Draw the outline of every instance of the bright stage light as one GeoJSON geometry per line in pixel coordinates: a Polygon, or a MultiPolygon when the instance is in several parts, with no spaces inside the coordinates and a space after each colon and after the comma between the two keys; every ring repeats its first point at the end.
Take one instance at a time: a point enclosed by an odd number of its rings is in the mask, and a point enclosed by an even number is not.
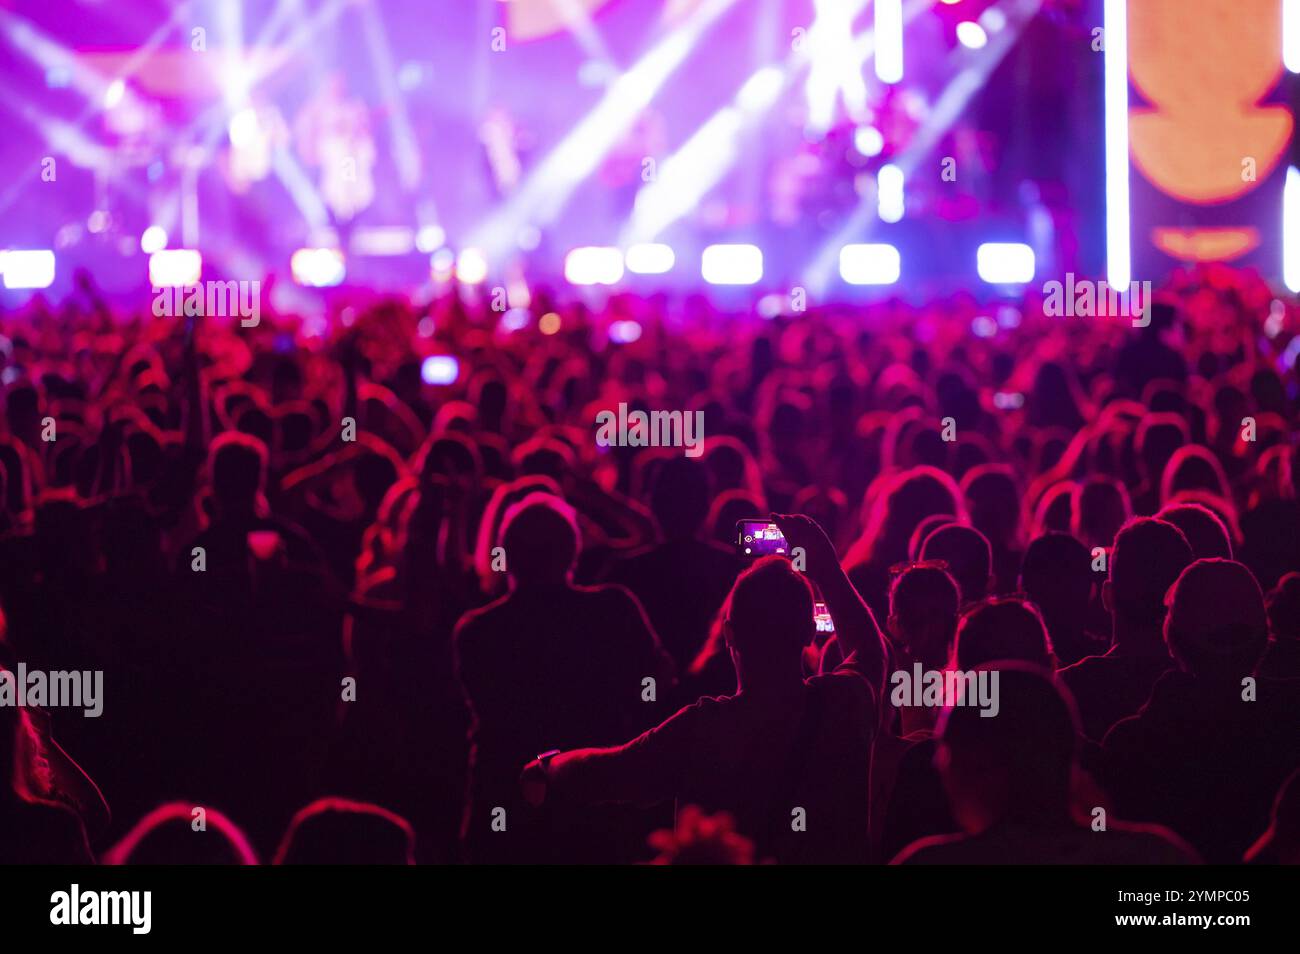
{"type": "Polygon", "coordinates": [[[877,175],[877,189],[878,213],[882,221],[889,223],[897,223],[904,217],[905,205],[905,195],[904,191],[905,179],[904,174],[899,166],[890,164],[881,167],[877,175]]]}
{"type": "Polygon", "coordinates": [[[453,356],[445,355],[435,355],[424,358],[421,367],[421,377],[424,383],[431,385],[448,385],[456,382],[459,375],[459,366],[458,359],[453,356]]]}
{"type": "Polygon", "coordinates": [[[118,78],[112,81],[105,90],[104,97],[104,108],[111,110],[121,103],[124,97],[126,89],[124,79],[118,78]]]}
{"type": "Polygon", "coordinates": [[[530,314],[526,309],[520,308],[512,308],[503,315],[499,324],[500,328],[508,332],[518,331],[527,326],[530,319],[530,314]]]}
{"type": "Polygon", "coordinates": [[[629,319],[612,322],[608,330],[609,339],[616,344],[628,344],[639,340],[642,334],[642,326],[637,321],[629,319]]]}
{"type": "Polygon", "coordinates": [[[245,149],[255,146],[261,134],[259,118],[255,109],[251,107],[246,107],[233,114],[228,122],[227,131],[231,145],[236,149],[245,149]]]}
{"type": "Polygon", "coordinates": [[[996,7],[990,7],[983,12],[978,19],[978,23],[983,29],[989,33],[995,33],[1005,28],[1008,22],[1006,14],[1000,9],[996,7]]]}
{"type": "Polygon", "coordinates": [[[814,20],[804,39],[803,52],[810,66],[804,89],[808,112],[807,129],[818,136],[830,129],[834,120],[838,102],[842,99],[846,111],[852,116],[859,115],[867,106],[867,90],[863,75],[865,59],[869,54],[869,47],[856,41],[854,22],[866,5],[866,0],[814,0],[814,20]]]}
{"type": "Polygon", "coordinates": [[[644,243],[630,246],[625,253],[625,264],[628,271],[638,274],[662,274],[670,271],[675,263],[675,253],[669,245],[658,243],[644,243]]]}
{"type": "Polygon", "coordinates": [[[1036,266],[1034,252],[1030,246],[1020,243],[986,243],[979,246],[977,253],[977,269],[982,280],[990,284],[1024,284],[1033,280],[1036,266]]]}
{"type": "Polygon", "coordinates": [[[141,251],[147,254],[151,254],[165,249],[169,240],[169,236],[164,228],[156,224],[148,226],[141,235],[140,244],[141,251]]]}
{"type": "Polygon", "coordinates": [[[657,177],[637,192],[631,219],[620,232],[619,243],[627,245],[651,241],[677,220],[695,211],[711,189],[718,184],[738,157],[746,129],[760,121],[784,87],[786,75],[774,67],[764,67],[751,75],[731,103],[715,112],[671,155],[659,165],[657,177]]]}
{"type": "Polygon", "coordinates": [[[346,272],[343,254],[338,248],[303,248],[295,251],[291,257],[291,270],[295,283],[310,287],[331,287],[340,284],[343,280],[346,272]]]}
{"type": "Polygon", "coordinates": [[[468,248],[462,250],[457,257],[455,270],[457,278],[464,284],[480,284],[486,280],[488,269],[487,261],[482,251],[476,248],[468,248]]]}
{"type": "Polygon", "coordinates": [[[419,228],[416,234],[416,249],[422,253],[431,254],[442,246],[446,239],[445,232],[442,228],[436,225],[427,225],[419,228]]]}
{"type": "Polygon", "coordinates": [[[1288,71],[1292,73],[1300,73],[1300,0],[1284,0],[1282,25],[1283,41],[1283,60],[1288,71]]]}
{"type": "Polygon", "coordinates": [[[608,154],[625,136],[675,71],[685,62],[705,34],[734,4],[737,0],[700,0],[677,26],[657,40],[648,52],[607,86],[598,103],[539,161],[501,207],[475,229],[469,241],[487,248],[494,256],[512,250],[520,226],[530,224],[544,229],[560,215],[582,181],[597,171],[608,154]]]}
{"type": "Polygon", "coordinates": [[[49,287],[53,282],[55,275],[55,256],[53,250],[9,250],[0,252],[0,269],[3,273],[4,286],[9,289],[36,289],[49,287]]]}
{"type": "Polygon", "coordinates": [[[1283,273],[1286,286],[1294,293],[1300,293],[1300,170],[1293,166],[1288,168],[1284,188],[1283,207],[1283,273]]]}
{"type": "Polygon", "coordinates": [[[748,285],[757,283],[762,277],[763,271],[762,252],[757,246],[746,244],[721,244],[707,246],[702,253],[701,274],[707,283],[719,285],[748,285]]]}
{"type": "Polygon", "coordinates": [[[748,78],[736,95],[736,104],[740,109],[752,112],[758,112],[768,109],[784,89],[785,80],[783,70],[776,66],[768,66],[757,71],[748,78]]]}
{"type": "MultiPolygon", "coordinates": [[[[990,76],[1013,47],[1040,6],[1038,0],[1018,0],[1003,5],[1008,14],[1007,27],[991,36],[987,50],[981,56],[963,57],[967,62],[937,95],[927,116],[920,127],[893,159],[906,176],[914,174],[962,115],[973,98],[984,88],[990,76]]],[[[871,189],[862,191],[862,200],[846,221],[820,244],[802,271],[805,285],[811,294],[821,294],[834,279],[840,249],[870,230],[879,216],[878,202],[872,202],[871,189]]],[[[925,2],[908,4],[908,17],[928,8],[925,2]]],[[[1111,35],[1107,32],[1107,50],[1111,44],[1111,35]]]]}
{"type": "Polygon", "coordinates": [[[622,279],[624,270],[623,255],[616,247],[580,247],[571,250],[565,257],[564,272],[567,281],[576,285],[613,285],[622,279]]]}
{"type": "Polygon", "coordinates": [[[961,45],[967,48],[975,50],[982,49],[987,45],[988,39],[986,31],[978,23],[971,21],[963,21],[956,26],[956,36],[961,45]]]}
{"type": "Polygon", "coordinates": [[[892,285],[898,281],[901,273],[901,256],[896,247],[886,244],[851,244],[843,247],[840,254],[840,275],[846,283],[857,285],[892,285]]]}
{"type": "Polygon", "coordinates": [[[196,249],[172,249],[156,251],[150,255],[148,268],[151,286],[157,288],[193,285],[199,282],[201,275],[202,260],[201,255],[196,249]]]}
{"type": "Polygon", "coordinates": [[[1129,162],[1129,85],[1127,25],[1127,0],[1104,0],[1104,114],[1106,145],[1107,279],[1111,288],[1128,288],[1131,283],[1131,240],[1129,162]]]}
{"type": "Polygon", "coordinates": [[[877,76],[883,83],[896,84],[904,78],[903,28],[904,24],[902,5],[902,0],[875,0],[875,39],[876,45],[874,62],[877,76]]]}
{"type": "Polygon", "coordinates": [[[854,133],[854,147],[862,156],[871,157],[879,155],[883,150],[885,145],[882,133],[873,126],[859,126],[854,133]]]}

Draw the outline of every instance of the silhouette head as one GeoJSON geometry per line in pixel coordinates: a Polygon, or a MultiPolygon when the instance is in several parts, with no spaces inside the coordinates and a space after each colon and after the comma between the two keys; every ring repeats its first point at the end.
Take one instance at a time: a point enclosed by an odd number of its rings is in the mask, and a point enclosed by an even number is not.
{"type": "Polygon", "coordinates": [[[908,559],[915,561],[920,560],[922,547],[926,538],[938,528],[954,522],[956,518],[951,514],[931,514],[918,523],[910,538],[908,545],[908,559]]]}
{"type": "Polygon", "coordinates": [[[322,798],[308,805],[295,814],[279,846],[273,861],[274,865],[414,865],[415,834],[410,824],[397,814],[375,805],[339,798],[322,798]]]}
{"type": "Polygon", "coordinates": [[[1185,421],[1179,415],[1172,413],[1147,414],[1139,424],[1135,438],[1138,449],[1138,461],[1147,481],[1153,484],[1160,480],[1167,463],[1177,450],[1188,442],[1189,434],[1185,421]]]}
{"type": "Polygon", "coordinates": [[[939,745],[936,760],[955,818],[965,831],[976,834],[995,824],[1042,820],[1068,820],[1070,792],[1078,745],[1078,720],[1072,700],[1053,680],[1048,670],[1021,661],[994,661],[984,668],[997,671],[998,711],[996,717],[984,718],[978,706],[955,706],[945,709],[939,724],[939,745]]]}
{"type": "Polygon", "coordinates": [[[924,540],[920,554],[922,560],[941,560],[946,562],[960,589],[963,605],[979,601],[987,596],[991,583],[991,550],[988,540],[977,529],[957,523],[949,523],[931,532],[924,540]]]}
{"type": "Polygon", "coordinates": [[[873,557],[891,563],[907,558],[907,545],[916,528],[926,517],[937,514],[952,514],[959,519],[964,516],[964,507],[960,501],[960,493],[955,481],[947,474],[933,467],[919,466],[902,472],[892,478],[884,491],[883,500],[875,499],[867,514],[865,539],[870,542],[870,552],[873,557]]]}
{"type": "Polygon", "coordinates": [[[267,446],[258,438],[239,432],[225,432],[212,441],[209,457],[211,482],[214,498],[223,511],[249,512],[253,510],[265,487],[267,464],[267,446]]]}
{"type": "Polygon", "coordinates": [[[1053,652],[1045,624],[1036,607],[1019,598],[1003,598],[980,603],[968,610],[959,620],[954,649],[956,668],[963,671],[971,671],[993,660],[1012,659],[1050,669],[1056,667],[1053,652]]]}
{"type": "Polygon", "coordinates": [[[500,545],[504,548],[510,575],[517,586],[532,586],[564,583],[570,578],[580,546],[580,535],[575,512],[564,500],[551,494],[533,492],[508,509],[502,523],[500,545]]]}
{"type": "Polygon", "coordinates": [[[987,537],[992,545],[1005,546],[1014,544],[1020,532],[1022,499],[1013,471],[1009,467],[995,464],[984,464],[971,469],[962,479],[961,486],[969,511],[972,525],[987,537]]]}
{"type": "Polygon", "coordinates": [[[795,570],[789,561],[779,556],[768,556],[757,561],[737,579],[728,598],[725,613],[724,631],[739,674],[763,680],[800,673],[800,652],[814,637],[813,592],[804,575],[795,570]]]}
{"type": "Polygon", "coordinates": [[[1229,484],[1221,463],[1207,448],[1194,444],[1188,444],[1178,449],[1167,461],[1161,480],[1161,502],[1170,502],[1179,491],[1192,490],[1209,491],[1221,497],[1230,497],[1229,484]]]}
{"type": "Polygon", "coordinates": [[[893,579],[890,596],[890,613],[888,624],[891,635],[913,660],[920,661],[927,670],[941,670],[949,658],[955,633],[960,601],[958,585],[946,571],[935,566],[912,566],[893,579]]]}
{"type": "Polygon", "coordinates": [[[1170,523],[1152,518],[1138,518],[1125,525],[1118,534],[1110,557],[1109,578],[1103,585],[1103,601],[1113,615],[1116,640],[1121,642],[1128,633],[1135,630],[1151,632],[1158,629],[1165,615],[1164,597],[1179,575],[1192,562],[1193,554],[1182,531],[1170,523]]]}
{"type": "Polygon", "coordinates": [[[697,536],[708,515],[710,503],[710,485],[707,465],[703,461],[682,456],[672,456],[661,463],[656,470],[649,504],[665,539],[683,539],[697,536]]]}
{"type": "Polygon", "coordinates": [[[1165,621],[1165,638],[1171,654],[1183,669],[1199,677],[1235,680],[1253,672],[1267,644],[1268,620],[1263,594],[1255,578],[1243,564],[1223,559],[1196,560],[1181,573],[1168,596],[1168,615],[1165,621]]]}
{"type": "Polygon", "coordinates": [[[1087,610],[1092,590],[1092,571],[1089,551],[1079,540],[1068,534],[1050,531],[1031,542],[1024,555],[1020,573],[1020,586],[1030,600],[1050,618],[1072,614],[1081,621],[1087,610]]]}
{"type": "Polygon", "coordinates": [[[147,814],[103,857],[103,863],[110,865],[255,865],[259,862],[249,840],[227,816],[212,808],[204,809],[206,830],[203,837],[197,837],[193,826],[196,820],[195,807],[188,803],[172,802],[160,806],[147,814]]]}
{"type": "Polygon", "coordinates": [[[1210,509],[1198,503],[1186,502],[1167,505],[1157,515],[1158,519],[1171,523],[1182,531],[1196,559],[1209,558],[1233,559],[1231,536],[1222,519],[1210,509]]]}
{"type": "Polygon", "coordinates": [[[1086,545],[1108,547],[1113,543],[1116,534],[1131,516],[1131,503],[1122,483],[1107,477],[1092,477],[1083,482],[1075,491],[1076,495],[1072,516],[1072,533],[1086,545]]]}

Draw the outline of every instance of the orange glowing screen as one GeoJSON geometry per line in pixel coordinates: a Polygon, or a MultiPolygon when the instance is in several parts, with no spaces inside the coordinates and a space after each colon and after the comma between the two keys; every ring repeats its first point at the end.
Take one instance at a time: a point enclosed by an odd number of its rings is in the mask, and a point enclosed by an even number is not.
{"type": "Polygon", "coordinates": [[[1132,83],[1151,106],[1132,108],[1130,115],[1132,159],[1145,177],[1167,194],[1191,203],[1206,205],[1231,201],[1250,191],[1274,169],[1288,147],[1293,119],[1285,106],[1258,104],[1277,84],[1281,71],[1281,3],[1277,0],[1136,0],[1129,4],[1129,61],[1132,83]],[[1246,173],[1248,159],[1255,163],[1250,175],[1246,173]]]}

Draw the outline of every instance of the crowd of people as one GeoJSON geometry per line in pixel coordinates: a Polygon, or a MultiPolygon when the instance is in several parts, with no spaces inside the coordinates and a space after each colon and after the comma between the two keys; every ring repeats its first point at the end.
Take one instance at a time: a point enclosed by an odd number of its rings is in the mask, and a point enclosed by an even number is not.
{"type": "Polygon", "coordinates": [[[38,299],[0,316],[0,669],[103,674],[102,711],[0,704],[0,863],[208,863],[1294,863],[1300,860],[1300,405],[1300,312],[1251,273],[1216,267],[1176,274],[1157,297],[1146,327],[1110,318],[1045,318],[1040,295],[989,306],[970,298],[725,312],[705,299],[616,294],[599,302],[537,290],[504,321],[488,288],[447,288],[425,300],[340,290],[324,323],[264,307],[257,327],[215,317],[164,318],[107,303],[85,275],[62,303],[38,299]],[[703,450],[595,441],[596,414],[619,408],[703,414],[703,450]],[[899,672],[995,676],[993,709],[897,693],[899,672]],[[738,520],[768,519],[782,531],[787,553],[749,560],[737,545],[738,520]],[[424,380],[429,356],[455,372],[424,380]]]}

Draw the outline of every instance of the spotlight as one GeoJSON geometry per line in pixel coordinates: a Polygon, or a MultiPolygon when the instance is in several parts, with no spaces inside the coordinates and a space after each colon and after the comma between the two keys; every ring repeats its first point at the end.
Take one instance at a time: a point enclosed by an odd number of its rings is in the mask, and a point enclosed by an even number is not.
{"type": "Polygon", "coordinates": [[[905,179],[902,169],[898,165],[888,164],[881,167],[877,174],[877,191],[878,213],[882,221],[889,223],[897,223],[904,217],[905,205],[904,187],[905,179]]]}
{"type": "Polygon", "coordinates": [[[462,250],[457,258],[455,270],[457,278],[465,284],[480,284],[486,280],[488,269],[487,262],[483,252],[476,248],[468,248],[462,250]]]}
{"type": "Polygon", "coordinates": [[[251,107],[245,107],[230,117],[227,127],[227,132],[231,145],[237,149],[247,149],[256,146],[260,135],[260,124],[256,110],[251,107]]]}
{"type": "MultiPolygon", "coordinates": [[[[1284,281],[1289,290],[1295,293],[1300,293],[1300,170],[1293,166],[1288,168],[1283,191],[1283,271],[1284,281]]],[[[6,284],[9,277],[6,273],[6,284]]]]}
{"type": "Polygon", "coordinates": [[[528,311],[523,308],[512,308],[503,315],[499,325],[500,328],[508,332],[518,331],[527,326],[530,316],[528,311]]]}
{"type": "Polygon", "coordinates": [[[675,255],[672,248],[665,244],[647,243],[633,245],[625,252],[625,263],[628,271],[638,274],[662,274],[671,270],[675,262],[675,255]]]}
{"type": "Polygon", "coordinates": [[[201,275],[202,258],[198,250],[188,249],[158,250],[150,255],[148,268],[151,286],[158,288],[192,285],[199,283],[201,275]]]}
{"type": "Polygon", "coordinates": [[[3,273],[4,286],[9,289],[35,289],[49,287],[53,282],[55,275],[55,256],[53,250],[9,250],[0,253],[0,269],[3,273]]]}
{"type": "Polygon", "coordinates": [[[608,331],[609,339],[616,344],[628,344],[639,340],[642,334],[642,326],[636,320],[625,319],[612,322],[608,331]]]}
{"type": "Polygon", "coordinates": [[[425,225],[417,230],[415,242],[417,250],[425,254],[431,254],[441,247],[445,240],[445,231],[437,225],[425,225]]]}
{"type": "Polygon", "coordinates": [[[126,89],[124,80],[119,77],[110,83],[105,90],[104,97],[104,108],[111,110],[121,103],[124,97],[126,89]]]}
{"type": "Polygon", "coordinates": [[[309,287],[329,287],[336,286],[342,282],[346,271],[342,252],[334,248],[305,248],[295,251],[291,257],[291,270],[294,281],[301,285],[309,287]]]}
{"type": "Polygon", "coordinates": [[[777,66],[768,66],[757,71],[746,80],[736,97],[736,104],[743,110],[754,112],[763,111],[770,107],[783,90],[785,81],[783,71],[777,66]]]}
{"type": "Polygon", "coordinates": [[[884,139],[882,133],[874,127],[868,126],[860,126],[854,132],[854,147],[862,156],[871,157],[879,155],[884,149],[884,139]]]}
{"type": "Polygon", "coordinates": [[[424,358],[421,367],[421,377],[424,383],[431,385],[447,385],[455,383],[459,375],[459,366],[458,359],[453,356],[445,355],[435,355],[424,358]]]}
{"type": "Polygon", "coordinates": [[[875,31],[876,45],[874,62],[878,78],[884,83],[895,84],[903,80],[904,70],[902,0],[875,0],[875,31]]]}
{"type": "Polygon", "coordinates": [[[149,254],[160,251],[166,248],[169,238],[165,228],[155,224],[146,228],[140,237],[140,247],[142,252],[149,254]]]}
{"type": "Polygon", "coordinates": [[[1005,13],[997,7],[990,7],[981,14],[978,20],[979,25],[984,28],[987,33],[995,33],[1005,28],[1008,21],[1005,13]]]}
{"type": "Polygon", "coordinates": [[[749,285],[757,283],[762,277],[763,271],[762,252],[757,246],[746,244],[720,245],[709,245],[702,252],[701,275],[707,283],[721,285],[749,285]]]}
{"type": "Polygon", "coordinates": [[[1129,78],[1127,24],[1128,0],[1104,0],[1104,108],[1105,120],[1107,240],[1107,279],[1111,288],[1128,288],[1131,282],[1131,218],[1129,176],[1129,78]]]}
{"type": "Polygon", "coordinates": [[[898,281],[901,273],[901,259],[899,251],[894,246],[886,244],[851,244],[843,247],[840,254],[840,275],[846,283],[857,285],[892,285],[898,281]]]}
{"type": "Polygon", "coordinates": [[[956,30],[957,39],[964,47],[974,50],[982,49],[987,45],[988,39],[986,31],[978,23],[971,21],[962,21],[957,25],[956,30]]]}
{"type": "Polygon", "coordinates": [[[624,266],[622,254],[616,247],[576,247],[565,256],[564,272],[566,280],[575,285],[614,285],[623,277],[624,266]]]}
{"type": "Polygon", "coordinates": [[[1035,256],[1031,247],[1021,243],[986,243],[979,246],[977,253],[977,269],[982,280],[990,284],[1024,284],[1033,280],[1035,269],[1035,256]]]}

